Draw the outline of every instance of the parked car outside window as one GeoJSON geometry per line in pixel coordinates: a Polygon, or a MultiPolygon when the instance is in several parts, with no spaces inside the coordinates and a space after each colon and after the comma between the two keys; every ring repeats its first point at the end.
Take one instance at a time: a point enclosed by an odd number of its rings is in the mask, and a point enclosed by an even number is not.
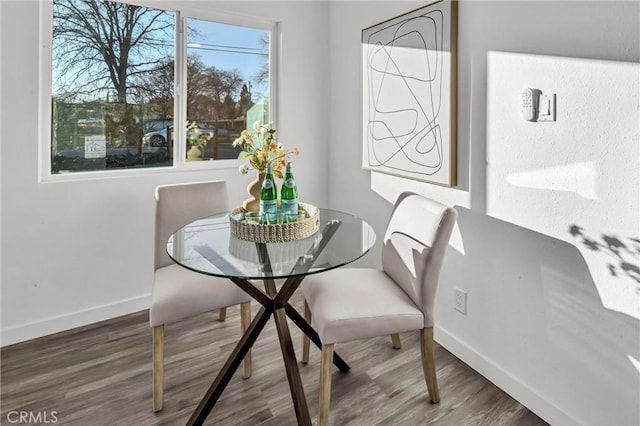
{"type": "MultiPolygon", "coordinates": [[[[172,124],[166,127],[143,134],[143,144],[153,147],[157,147],[166,146],[168,138],[167,133],[168,128],[172,138],[174,134],[174,126],[172,124]]],[[[215,132],[215,128],[202,124],[198,124],[195,126],[191,126],[187,131],[187,138],[196,138],[202,135],[207,135],[214,136],[215,132]]],[[[218,136],[228,136],[230,132],[226,129],[220,128],[218,130],[218,136]]]]}

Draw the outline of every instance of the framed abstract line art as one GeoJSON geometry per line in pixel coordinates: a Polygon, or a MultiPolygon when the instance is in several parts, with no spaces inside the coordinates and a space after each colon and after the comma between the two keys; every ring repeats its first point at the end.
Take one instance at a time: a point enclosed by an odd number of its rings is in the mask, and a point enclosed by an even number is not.
{"type": "Polygon", "coordinates": [[[457,47],[457,1],[441,0],[362,30],[362,104],[363,168],[451,187],[456,185],[456,143],[457,47]]]}

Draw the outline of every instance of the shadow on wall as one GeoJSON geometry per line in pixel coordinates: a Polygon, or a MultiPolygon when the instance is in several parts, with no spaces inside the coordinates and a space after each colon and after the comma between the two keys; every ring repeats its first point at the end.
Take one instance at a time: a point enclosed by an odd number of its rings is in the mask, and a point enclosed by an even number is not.
{"type": "MultiPolygon", "coordinates": [[[[450,310],[440,308],[443,327],[460,336],[478,352],[552,404],[583,424],[634,424],[640,415],[637,399],[640,386],[638,357],[640,349],[640,322],[636,319],[604,307],[586,262],[579,250],[570,243],[461,207],[457,206],[459,228],[465,253],[449,249],[443,269],[443,282],[467,287],[469,295],[468,319],[463,319],[450,310]]],[[[621,245],[608,236],[601,250],[623,250],[621,245]]]]}
{"type": "Polygon", "coordinates": [[[640,266],[637,259],[640,255],[640,239],[628,237],[626,240],[618,236],[602,234],[600,241],[590,235],[581,227],[574,224],[569,227],[569,233],[576,238],[582,238],[582,243],[590,250],[602,252],[610,256],[614,260],[606,265],[612,277],[629,277],[637,283],[636,292],[640,293],[640,266]]]}

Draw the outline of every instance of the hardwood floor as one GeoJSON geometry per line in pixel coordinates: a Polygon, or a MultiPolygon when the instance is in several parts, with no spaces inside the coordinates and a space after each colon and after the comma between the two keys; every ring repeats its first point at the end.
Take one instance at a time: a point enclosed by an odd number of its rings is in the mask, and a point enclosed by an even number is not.
{"type": "MultiPolygon", "coordinates": [[[[226,322],[217,321],[217,313],[210,313],[165,326],[165,395],[164,410],[154,414],[152,410],[151,381],[151,332],[146,311],[2,348],[1,353],[1,425],[13,424],[18,412],[24,411],[40,417],[39,425],[56,418],[58,425],[98,426],[103,425],[184,425],[240,337],[240,307],[228,308],[226,322]]],[[[353,368],[345,375],[334,368],[330,419],[332,425],[542,425],[547,424],[437,344],[435,352],[441,402],[434,405],[429,402],[420,359],[419,332],[401,334],[402,349],[394,351],[389,336],[336,345],[336,350],[353,368]]],[[[207,425],[295,425],[296,421],[273,321],[271,320],[253,348],[253,376],[245,381],[238,370],[207,420],[207,425]]],[[[320,351],[312,345],[309,364],[299,366],[314,425],[317,417],[320,351]]],[[[300,332],[290,323],[298,360],[301,356],[300,332]]],[[[302,313],[302,298],[295,294],[292,304],[302,313]]]]}

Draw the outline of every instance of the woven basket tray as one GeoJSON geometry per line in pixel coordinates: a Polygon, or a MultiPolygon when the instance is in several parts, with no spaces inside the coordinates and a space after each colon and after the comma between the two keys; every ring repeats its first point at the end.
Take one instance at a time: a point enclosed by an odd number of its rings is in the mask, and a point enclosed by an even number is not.
{"type": "Polygon", "coordinates": [[[291,223],[271,224],[248,223],[244,218],[246,211],[243,207],[238,207],[230,212],[230,226],[232,234],[240,239],[253,242],[264,243],[284,242],[304,239],[316,233],[319,228],[319,209],[315,206],[305,203],[299,203],[298,208],[306,212],[306,218],[291,223]]]}

